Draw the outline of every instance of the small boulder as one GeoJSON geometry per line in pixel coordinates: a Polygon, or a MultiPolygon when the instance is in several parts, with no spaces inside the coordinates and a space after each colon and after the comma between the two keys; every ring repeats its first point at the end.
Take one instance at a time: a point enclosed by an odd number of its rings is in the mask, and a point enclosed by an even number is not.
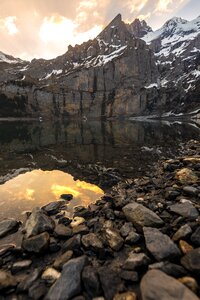
{"type": "Polygon", "coordinates": [[[66,225],[61,224],[57,224],[54,230],[54,233],[56,237],[61,238],[68,239],[66,238],[72,237],[73,233],[72,235],[72,232],[71,228],[64,226],[66,225]]]}
{"type": "Polygon", "coordinates": [[[58,256],[54,262],[53,267],[59,270],[61,270],[64,264],[68,262],[72,257],[73,255],[73,251],[70,250],[64,253],[60,256],[58,256]]]}
{"type": "Polygon", "coordinates": [[[13,276],[9,273],[5,271],[1,270],[0,271],[0,291],[13,287],[15,287],[17,285],[17,281],[14,276],[13,276]]]}
{"type": "Polygon", "coordinates": [[[196,248],[185,255],[181,260],[181,264],[188,270],[195,273],[200,274],[200,248],[196,248]]]}
{"type": "Polygon", "coordinates": [[[89,234],[83,236],[82,239],[82,244],[83,244],[85,248],[91,248],[95,250],[100,250],[104,248],[102,241],[101,241],[97,235],[93,233],[89,233],[89,234]]]}
{"type": "Polygon", "coordinates": [[[66,200],[67,201],[71,201],[73,199],[73,195],[71,194],[62,194],[61,193],[60,198],[66,200]]]}
{"type": "Polygon", "coordinates": [[[24,261],[19,261],[13,264],[12,267],[12,273],[14,274],[16,273],[27,269],[31,266],[32,262],[31,260],[22,260],[24,261]]]}
{"type": "Polygon", "coordinates": [[[191,238],[191,240],[195,245],[200,246],[200,226],[199,226],[192,235],[191,238]]]}
{"type": "Polygon", "coordinates": [[[149,227],[144,227],[143,231],[144,231],[145,242],[147,248],[155,258],[158,261],[175,257],[180,255],[181,254],[179,249],[178,248],[170,238],[166,235],[160,232],[158,229],[149,227]]]}
{"type": "Polygon", "coordinates": [[[13,232],[17,231],[20,223],[17,221],[13,219],[7,219],[0,222],[0,238],[1,238],[13,232]]]}
{"type": "Polygon", "coordinates": [[[135,226],[140,228],[140,229],[145,226],[158,227],[162,226],[164,223],[159,216],[157,216],[154,212],[142,205],[135,202],[127,204],[124,208],[123,206],[123,211],[128,221],[132,222],[135,226]]]}
{"type": "Polygon", "coordinates": [[[123,269],[128,270],[135,270],[137,268],[146,266],[150,263],[150,259],[149,258],[146,254],[142,253],[137,253],[131,252],[128,257],[123,266],[123,269]]]}
{"type": "Polygon", "coordinates": [[[191,220],[195,220],[199,215],[198,211],[197,210],[193,205],[191,202],[187,201],[186,202],[178,204],[173,204],[175,205],[170,206],[170,211],[174,212],[175,213],[191,220]]]}
{"type": "Polygon", "coordinates": [[[51,284],[53,284],[60,276],[62,274],[53,268],[47,268],[43,273],[41,277],[42,279],[51,284]]]}
{"type": "Polygon", "coordinates": [[[190,235],[191,235],[192,231],[191,227],[187,224],[186,224],[182,226],[181,226],[177,232],[173,235],[172,239],[173,241],[177,241],[181,239],[186,238],[190,235]]]}
{"type": "Polygon", "coordinates": [[[52,202],[42,207],[42,209],[48,213],[49,215],[53,215],[58,213],[61,209],[62,207],[65,203],[65,201],[56,201],[52,202]]]}
{"type": "Polygon", "coordinates": [[[42,253],[48,248],[49,244],[50,237],[48,233],[46,232],[40,234],[27,239],[24,239],[22,243],[22,248],[29,252],[32,252],[37,254],[42,253]]]}

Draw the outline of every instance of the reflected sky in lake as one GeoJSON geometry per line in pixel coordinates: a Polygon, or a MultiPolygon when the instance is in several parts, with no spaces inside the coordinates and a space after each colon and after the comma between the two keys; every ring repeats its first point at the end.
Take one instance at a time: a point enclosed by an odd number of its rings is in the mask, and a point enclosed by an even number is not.
{"type": "Polygon", "coordinates": [[[72,215],[73,207],[80,205],[87,206],[91,203],[93,203],[103,195],[103,191],[98,187],[83,181],[77,180],[75,181],[71,175],[57,170],[51,171],[33,170],[33,171],[22,174],[8,181],[4,184],[0,186],[0,220],[6,217],[12,217],[20,219],[23,212],[32,210],[36,206],[40,207],[50,202],[55,201],[60,199],[61,194],[72,194],[74,197],[69,203],[67,211],[72,215]]]}

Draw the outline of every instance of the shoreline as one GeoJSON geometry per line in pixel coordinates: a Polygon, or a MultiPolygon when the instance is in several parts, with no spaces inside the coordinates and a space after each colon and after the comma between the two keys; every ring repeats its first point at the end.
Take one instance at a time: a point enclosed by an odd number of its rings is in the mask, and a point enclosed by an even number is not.
{"type": "Polygon", "coordinates": [[[159,161],[144,177],[122,181],[112,188],[110,193],[87,208],[83,207],[77,207],[72,221],[63,215],[66,201],[57,201],[46,205],[41,209],[34,209],[23,226],[14,220],[0,222],[0,236],[9,236],[10,232],[16,231],[20,232],[22,241],[20,246],[9,245],[0,247],[0,291],[4,299],[11,299],[15,296],[19,299],[40,299],[53,300],[76,299],[80,300],[98,298],[112,300],[152,299],[152,292],[156,299],[166,299],[173,295],[176,300],[198,299],[200,295],[200,215],[200,142],[191,141],[184,145],[181,156],[167,161],[159,161]],[[185,296],[180,298],[180,293],[185,296]]]}

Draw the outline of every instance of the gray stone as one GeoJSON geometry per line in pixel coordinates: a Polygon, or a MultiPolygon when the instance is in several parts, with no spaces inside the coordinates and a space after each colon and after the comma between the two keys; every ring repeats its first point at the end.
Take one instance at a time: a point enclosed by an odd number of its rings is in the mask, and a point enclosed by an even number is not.
{"type": "Polygon", "coordinates": [[[34,282],[32,286],[29,289],[28,294],[31,299],[36,300],[43,299],[44,295],[47,293],[47,289],[46,285],[43,282],[37,281],[35,282],[34,282]]]}
{"type": "Polygon", "coordinates": [[[91,299],[100,295],[101,295],[101,287],[99,278],[97,270],[93,267],[89,266],[86,266],[83,271],[82,273],[82,277],[83,283],[88,295],[91,299]]]}
{"type": "Polygon", "coordinates": [[[145,242],[147,248],[155,258],[155,259],[159,261],[164,260],[178,256],[181,254],[179,249],[178,248],[170,238],[166,235],[161,233],[158,229],[149,227],[144,227],[143,231],[144,231],[145,242]]]}
{"type": "Polygon", "coordinates": [[[192,272],[194,272],[200,274],[200,248],[195,248],[197,249],[192,250],[184,256],[181,260],[181,264],[188,270],[192,272]]]}
{"type": "Polygon", "coordinates": [[[192,186],[185,186],[183,189],[184,194],[193,196],[197,196],[199,192],[200,191],[196,188],[192,186]]]}
{"type": "Polygon", "coordinates": [[[100,250],[104,248],[102,241],[101,241],[97,235],[93,233],[89,233],[89,234],[83,236],[82,239],[82,244],[87,248],[91,248],[95,250],[100,250]]]}
{"type": "Polygon", "coordinates": [[[49,235],[47,232],[45,232],[38,235],[31,237],[27,239],[24,239],[22,243],[22,246],[26,251],[36,253],[41,253],[47,250],[47,249],[49,245],[50,236],[49,235]]]}
{"type": "Polygon", "coordinates": [[[200,226],[199,226],[192,235],[191,238],[191,240],[195,245],[200,246],[200,226]]]}
{"type": "Polygon", "coordinates": [[[79,233],[78,235],[76,235],[69,239],[64,243],[62,248],[64,251],[71,250],[79,249],[81,244],[81,237],[79,233]]]}
{"type": "Polygon", "coordinates": [[[138,242],[140,238],[140,235],[133,231],[129,233],[125,240],[126,243],[130,244],[134,244],[138,242]]]}
{"type": "Polygon", "coordinates": [[[121,270],[120,275],[121,278],[127,281],[136,282],[138,282],[139,278],[138,273],[135,271],[125,270],[121,270]]]}
{"type": "Polygon", "coordinates": [[[191,236],[192,231],[191,227],[187,224],[186,224],[182,226],[181,226],[177,232],[173,235],[172,239],[173,241],[177,241],[181,239],[183,239],[189,236],[190,234],[191,236]]]}
{"type": "Polygon", "coordinates": [[[19,222],[13,219],[7,219],[0,222],[0,238],[1,238],[7,235],[12,232],[17,230],[19,226],[19,222]]]}
{"type": "Polygon", "coordinates": [[[40,276],[41,272],[39,269],[38,269],[34,270],[34,271],[30,273],[30,275],[21,282],[20,283],[17,288],[17,291],[21,292],[22,291],[27,291],[33,284],[38,278],[40,276]]]}
{"type": "Polygon", "coordinates": [[[149,258],[146,254],[142,253],[137,253],[131,252],[128,257],[123,266],[123,269],[128,270],[135,270],[137,268],[145,266],[149,264],[150,263],[150,259],[149,258]]]}
{"type": "Polygon", "coordinates": [[[133,202],[123,207],[123,211],[128,221],[132,222],[134,226],[141,228],[145,226],[158,227],[162,226],[164,223],[159,216],[158,216],[153,212],[149,209],[140,204],[133,202]]]}
{"type": "Polygon", "coordinates": [[[181,216],[192,220],[196,219],[199,215],[198,211],[197,210],[193,205],[191,202],[188,201],[183,203],[177,204],[170,206],[170,211],[171,211],[181,216]]]}
{"type": "Polygon", "coordinates": [[[75,259],[73,259],[66,263],[63,267],[63,269],[60,278],[52,285],[47,294],[45,298],[45,300],[67,300],[72,298],[80,294],[81,290],[81,274],[83,269],[87,262],[87,258],[86,256],[82,256],[75,259]]]}
{"type": "Polygon", "coordinates": [[[150,270],[152,271],[148,271],[142,279],[140,286],[141,293],[142,297],[142,300],[153,300],[157,299],[162,300],[198,300],[198,297],[191,291],[185,286],[177,280],[172,277],[167,275],[161,271],[157,270],[150,270]]]}
{"type": "Polygon", "coordinates": [[[130,232],[134,231],[134,228],[132,223],[131,222],[127,223],[127,221],[120,229],[120,233],[122,237],[126,237],[128,236],[130,232]]]}
{"type": "Polygon", "coordinates": [[[53,220],[45,214],[45,213],[42,209],[36,208],[32,210],[32,212],[25,224],[26,238],[37,235],[43,232],[52,232],[55,226],[55,224],[53,220]]]}

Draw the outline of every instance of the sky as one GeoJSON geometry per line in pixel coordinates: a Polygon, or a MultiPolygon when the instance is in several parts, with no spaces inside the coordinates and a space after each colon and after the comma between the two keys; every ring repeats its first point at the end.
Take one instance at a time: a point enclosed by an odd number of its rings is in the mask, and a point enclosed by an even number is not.
{"type": "Polygon", "coordinates": [[[175,16],[182,17],[190,21],[200,15],[200,0],[6,0],[0,0],[0,51],[23,59],[30,60],[34,58],[44,58],[49,59],[65,53],[69,45],[79,44],[95,37],[100,33],[104,26],[108,24],[118,13],[121,13],[124,21],[128,23],[132,22],[136,18],[145,19],[150,26],[155,30],[163,25],[165,21],[175,16]]]}

